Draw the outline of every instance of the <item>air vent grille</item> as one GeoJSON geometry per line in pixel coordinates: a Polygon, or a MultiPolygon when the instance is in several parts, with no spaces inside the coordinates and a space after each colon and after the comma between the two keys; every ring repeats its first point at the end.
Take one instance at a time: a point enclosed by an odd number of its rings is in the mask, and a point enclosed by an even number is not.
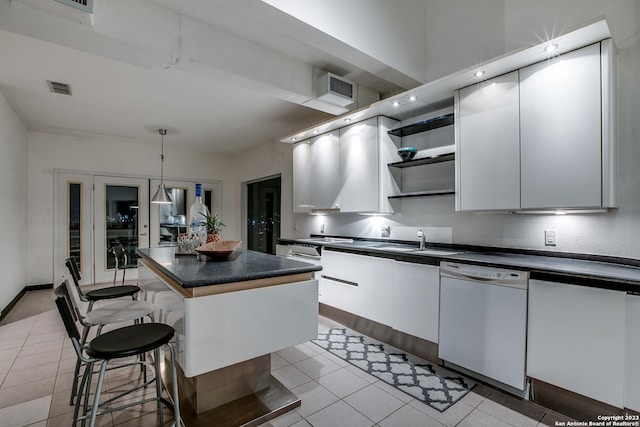
{"type": "Polygon", "coordinates": [[[93,13],[93,0],[54,0],[56,1],[63,4],[73,7],[88,13],[93,13]]]}
{"type": "Polygon", "coordinates": [[[47,83],[51,92],[58,94],[69,95],[71,95],[71,89],[69,84],[47,80],[47,83]]]}
{"type": "Polygon", "coordinates": [[[329,81],[329,87],[330,91],[339,94],[348,98],[353,98],[353,84],[339,79],[332,76],[330,76],[329,81]]]}

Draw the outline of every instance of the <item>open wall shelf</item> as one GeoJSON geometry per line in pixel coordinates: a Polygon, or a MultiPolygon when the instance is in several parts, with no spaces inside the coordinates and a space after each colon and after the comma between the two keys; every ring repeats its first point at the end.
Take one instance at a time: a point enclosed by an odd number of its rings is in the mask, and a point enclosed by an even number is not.
{"type": "Polygon", "coordinates": [[[445,153],[435,156],[416,159],[405,161],[390,163],[389,167],[404,168],[423,165],[451,161],[455,160],[455,153],[445,153]]]}
{"type": "Polygon", "coordinates": [[[409,198],[430,197],[434,197],[454,195],[455,191],[451,189],[444,189],[442,190],[434,190],[405,193],[393,196],[389,196],[389,199],[400,199],[409,198]]]}
{"type": "Polygon", "coordinates": [[[454,124],[454,117],[453,113],[451,113],[418,122],[405,126],[393,129],[388,131],[388,134],[395,136],[403,137],[427,131],[454,124]]]}

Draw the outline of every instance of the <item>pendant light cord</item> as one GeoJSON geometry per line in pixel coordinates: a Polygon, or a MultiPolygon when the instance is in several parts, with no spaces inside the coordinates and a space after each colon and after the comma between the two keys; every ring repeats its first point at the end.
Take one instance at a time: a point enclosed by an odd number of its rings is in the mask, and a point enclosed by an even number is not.
{"type": "Polygon", "coordinates": [[[163,183],[163,172],[164,154],[164,136],[166,133],[166,129],[159,129],[159,133],[161,134],[161,183],[163,183]]]}

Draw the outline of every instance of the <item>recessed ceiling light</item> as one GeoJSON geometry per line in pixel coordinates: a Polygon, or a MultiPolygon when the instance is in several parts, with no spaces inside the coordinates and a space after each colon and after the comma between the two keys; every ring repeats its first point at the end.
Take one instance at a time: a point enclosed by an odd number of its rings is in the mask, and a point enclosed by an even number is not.
{"type": "Polygon", "coordinates": [[[292,141],[296,142],[294,141],[297,141],[297,138],[293,137],[292,140],[292,141]]]}
{"type": "Polygon", "coordinates": [[[475,77],[481,77],[485,75],[485,71],[483,70],[478,70],[480,71],[476,71],[474,74],[475,77]]]}
{"type": "Polygon", "coordinates": [[[313,133],[316,134],[318,133],[318,130],[314,130],[313,133]]]}
{"type": "Polygon", "coordinates": [[[544,49],[545,52],[547,53],[551,53],[555,52],[558,48],[558,45],[554,43],[549,43],[544,49]]]}
{"type": "Polygon", "coordinates": [[[351,119],[349,118],[345,118],[344,121],[347,122],[351,122],[351,119]]]}
{"type": "Polygon", "coordinates": [[[418,98],[414,95],[412,95],[409,97],[409,101],[413,102],[414,101],[418,98]]]}
{"type": "Polygon", "coordinates": [[[397,107],[401,104],[397,101],[395,101],[391,104],[395,107],[397,107]]]}

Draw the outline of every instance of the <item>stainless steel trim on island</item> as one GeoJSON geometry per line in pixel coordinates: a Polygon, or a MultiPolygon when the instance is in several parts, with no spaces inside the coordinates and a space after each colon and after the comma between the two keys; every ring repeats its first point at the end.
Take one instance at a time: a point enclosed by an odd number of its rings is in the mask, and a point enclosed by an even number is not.
{"type": "Polygon", "coordinates": [[[157,247],[137,250],[139,257],[139,284],[145,291],[144,297],[154,303],[158,310],[155,319],[175,327],[180,397],[183,410],[182,418],[185,426],[251,426],[260,424],[300,405],[300,400],[270,375],[270,356],[272,352],[316,338],[318,313],[318,285],[311,272],[321,270],[320,266],[246,250],[238,251],[228,259],[205,262],[199,261],[194,257],[175,256],[175,247],[157,247]],[[160,282],[165,288],[157,287],[160,282]]]}

